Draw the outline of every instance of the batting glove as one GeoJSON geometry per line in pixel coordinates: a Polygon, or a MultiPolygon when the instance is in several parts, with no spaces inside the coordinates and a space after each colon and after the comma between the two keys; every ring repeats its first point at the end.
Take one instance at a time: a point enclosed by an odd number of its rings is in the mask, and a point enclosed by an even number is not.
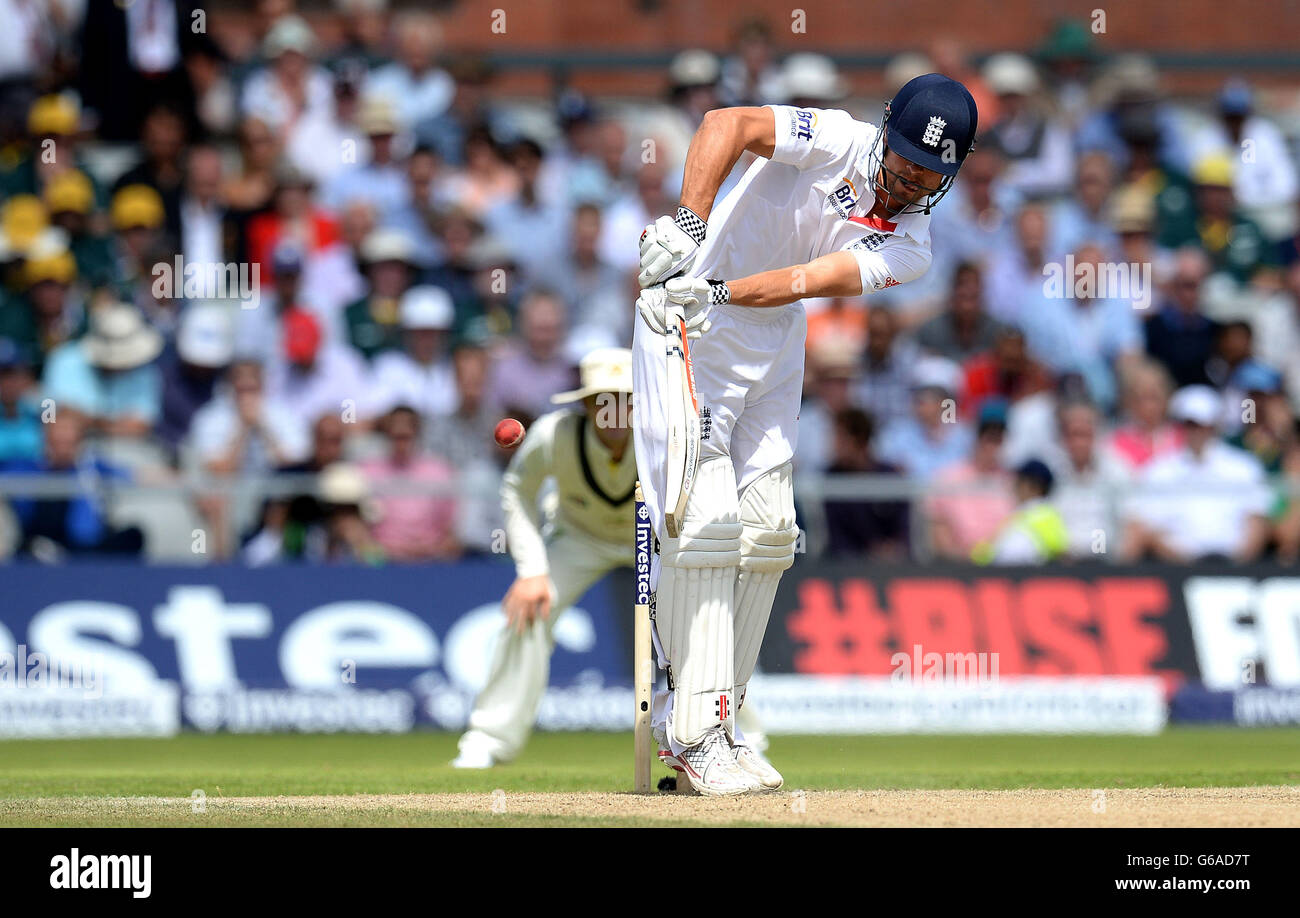
{"type": "Polygon", "coordinates": [[[730,290],[725,281],[695,277],[673,277],[664,284],[670,302],[682,306],[688,317],[692,311],[714,305],[724,305],[730,302],[730,290]]]}
{"type": "Polygon", "coordinates": [[[642,288],[650,287],[688,269],[705,237],[708,224],[687,208],[679,206],[676,218],[661,217],[643,231],[640,242],[640,267],[638,282],[642,288]]]}
{"type": "MultiPolygon", "coordinates": [[[[648,328],[660,335],[668,333],[667,311],[670,297],[664,284],[642,289],[637,301],[638,311],[648,328]]],[[[707,296],[702,304],[688,305],[684,303],[674,303],[683,307],[683,313],[688,339],[698,339],[712,324],[708,317],[709,306],[707,296]]],[[[684,277],[673,280],[689,280],[684,277]]]]}

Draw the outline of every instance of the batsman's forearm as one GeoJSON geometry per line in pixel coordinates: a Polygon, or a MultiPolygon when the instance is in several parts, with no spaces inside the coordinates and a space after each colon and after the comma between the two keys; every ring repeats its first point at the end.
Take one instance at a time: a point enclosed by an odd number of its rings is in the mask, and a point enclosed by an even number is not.
{"type": "Polygon", "coordinates": [[[727,282],[731,304],[758,308],[782,306],[809,297],[856,296],[862,294],[862,282],[853,257],[844,253],[836,253],[807,264],[763,272],[727,282]]]}

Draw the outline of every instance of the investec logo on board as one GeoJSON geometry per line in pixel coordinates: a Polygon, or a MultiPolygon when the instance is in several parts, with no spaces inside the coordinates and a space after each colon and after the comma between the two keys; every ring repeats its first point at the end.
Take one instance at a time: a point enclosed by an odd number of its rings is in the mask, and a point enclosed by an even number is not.
{"type": "Polygon", "coordinates": [[[638,502],[636,509],[635,535],[636,555],[636,604],[648,604],[650,600],[650,549],[651,529],[648,510],[644,502],[638,502]]]}

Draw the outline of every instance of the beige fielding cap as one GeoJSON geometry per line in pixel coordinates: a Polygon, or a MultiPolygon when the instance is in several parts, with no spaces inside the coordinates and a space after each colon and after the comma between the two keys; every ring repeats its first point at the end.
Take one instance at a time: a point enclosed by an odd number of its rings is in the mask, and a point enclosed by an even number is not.
{"type": "Polygon", "coordinates": [[[625,348],[606,347],[591,351],[580,362],[579,367],[581,384],[579,388],[552,396],[551,401],[556,404],[572,403],[602,392],[632,392],[632,350],[625,348]]]}

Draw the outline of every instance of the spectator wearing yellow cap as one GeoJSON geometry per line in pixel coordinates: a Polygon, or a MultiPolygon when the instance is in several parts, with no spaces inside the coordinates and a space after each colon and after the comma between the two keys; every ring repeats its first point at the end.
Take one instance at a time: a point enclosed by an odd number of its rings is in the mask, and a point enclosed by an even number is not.
{"type": "Polygon", "coordinates": [[[110,219],[114,237],[113,247],[116,264],[115,285],[124,296],[138,285],[152,283],[152,269],[162,241],[165,216],[161,195],[150,186],[140,184],[123,187],[114,194],[110,210],[110,219]]]}
{"type": "MultiPolygon", "coordinates": [[[[81,110],[75,99],[65,94],[50,94],[37,98],[29,108],[26,120],[26,142],[21,148],[17,159],[0,177],[0,190],[10,195],[31,194],[42,196],[49,183],[69,170],[86,171],[79,149],[81,126],[81,110]]],[[[100,191],[92,180],[93,203],[103,203],[100,191]]]]}
{"type": "Polygon", "coordinates": [[[75,259],[79,277],[92,287],[109,285],[115,276],[111,247],[108,238],[101,232],[102,214],[98,220],[94,213],[95,189],[89,177],[81,170],[69,169],[53,178],[44,188],[43,199],[52,225],[67,233],[70,251],[75,259]]]}
{"type": "Polygon", "coordinates": [[[18,255],[24,254],[49,227],[49,213],[40,198],[31,194],[16,194],[4,201],[0,206],[0,231],[7,249],[18,255]]]}
{"type": "Polygon", "coordinates": [[[150,108],[144,119],[138,145],[143,155],[141,161],[117,178],[113,186],[114,193],[132,185],[145,185],[154,189],[162,198],[167,226],[175,226],[180,192],[184,178],[185,149],[188,136],[184,114],[166,103],[159,103],[150,108]]]}
{"type": "Polygon", "coordinates": [[[1274,121],[1260,112],[1252,86],[1239,77],[1227,81],[1218,93],[1215,118],[1204,124],[1192,138],[1193,162],[1205,154],[1219,153],[1233,157],[1233,190],[1238,205],[1256,222],[1270,239],[1276,240],[1297,229],[1295,206],[1300,197],[1300,174],[1284,133],[1274,121]]]}
{"type": "Polygon", "coordinates": [[[1199,159],[1192,168],[1191,176],[1194,204],[1190,219],[1169,222],[1163,228],[1161,243],[1173,249],[1188,244],[1202,247],[1209,257],[1215,272],[1222,271],[1243,284],[1261,267],[1275,263],[1275,247],[1268,244],[1258,225],[1239,209],[1233,192],[1234,160],[1223,154],[1210,154],[1199,159]]]}
{"type": "Polygon", "coordinates": [[[81,332],[84,324],[84,313],[81,293],[72,286],[78,275],[74,255],[66,248],[53,241],[49,246],[36,246],[23,265],[23,274],[25,315],[23,319],[30,324],[26,337],[39,366],[53,349],[81,332]]]}

